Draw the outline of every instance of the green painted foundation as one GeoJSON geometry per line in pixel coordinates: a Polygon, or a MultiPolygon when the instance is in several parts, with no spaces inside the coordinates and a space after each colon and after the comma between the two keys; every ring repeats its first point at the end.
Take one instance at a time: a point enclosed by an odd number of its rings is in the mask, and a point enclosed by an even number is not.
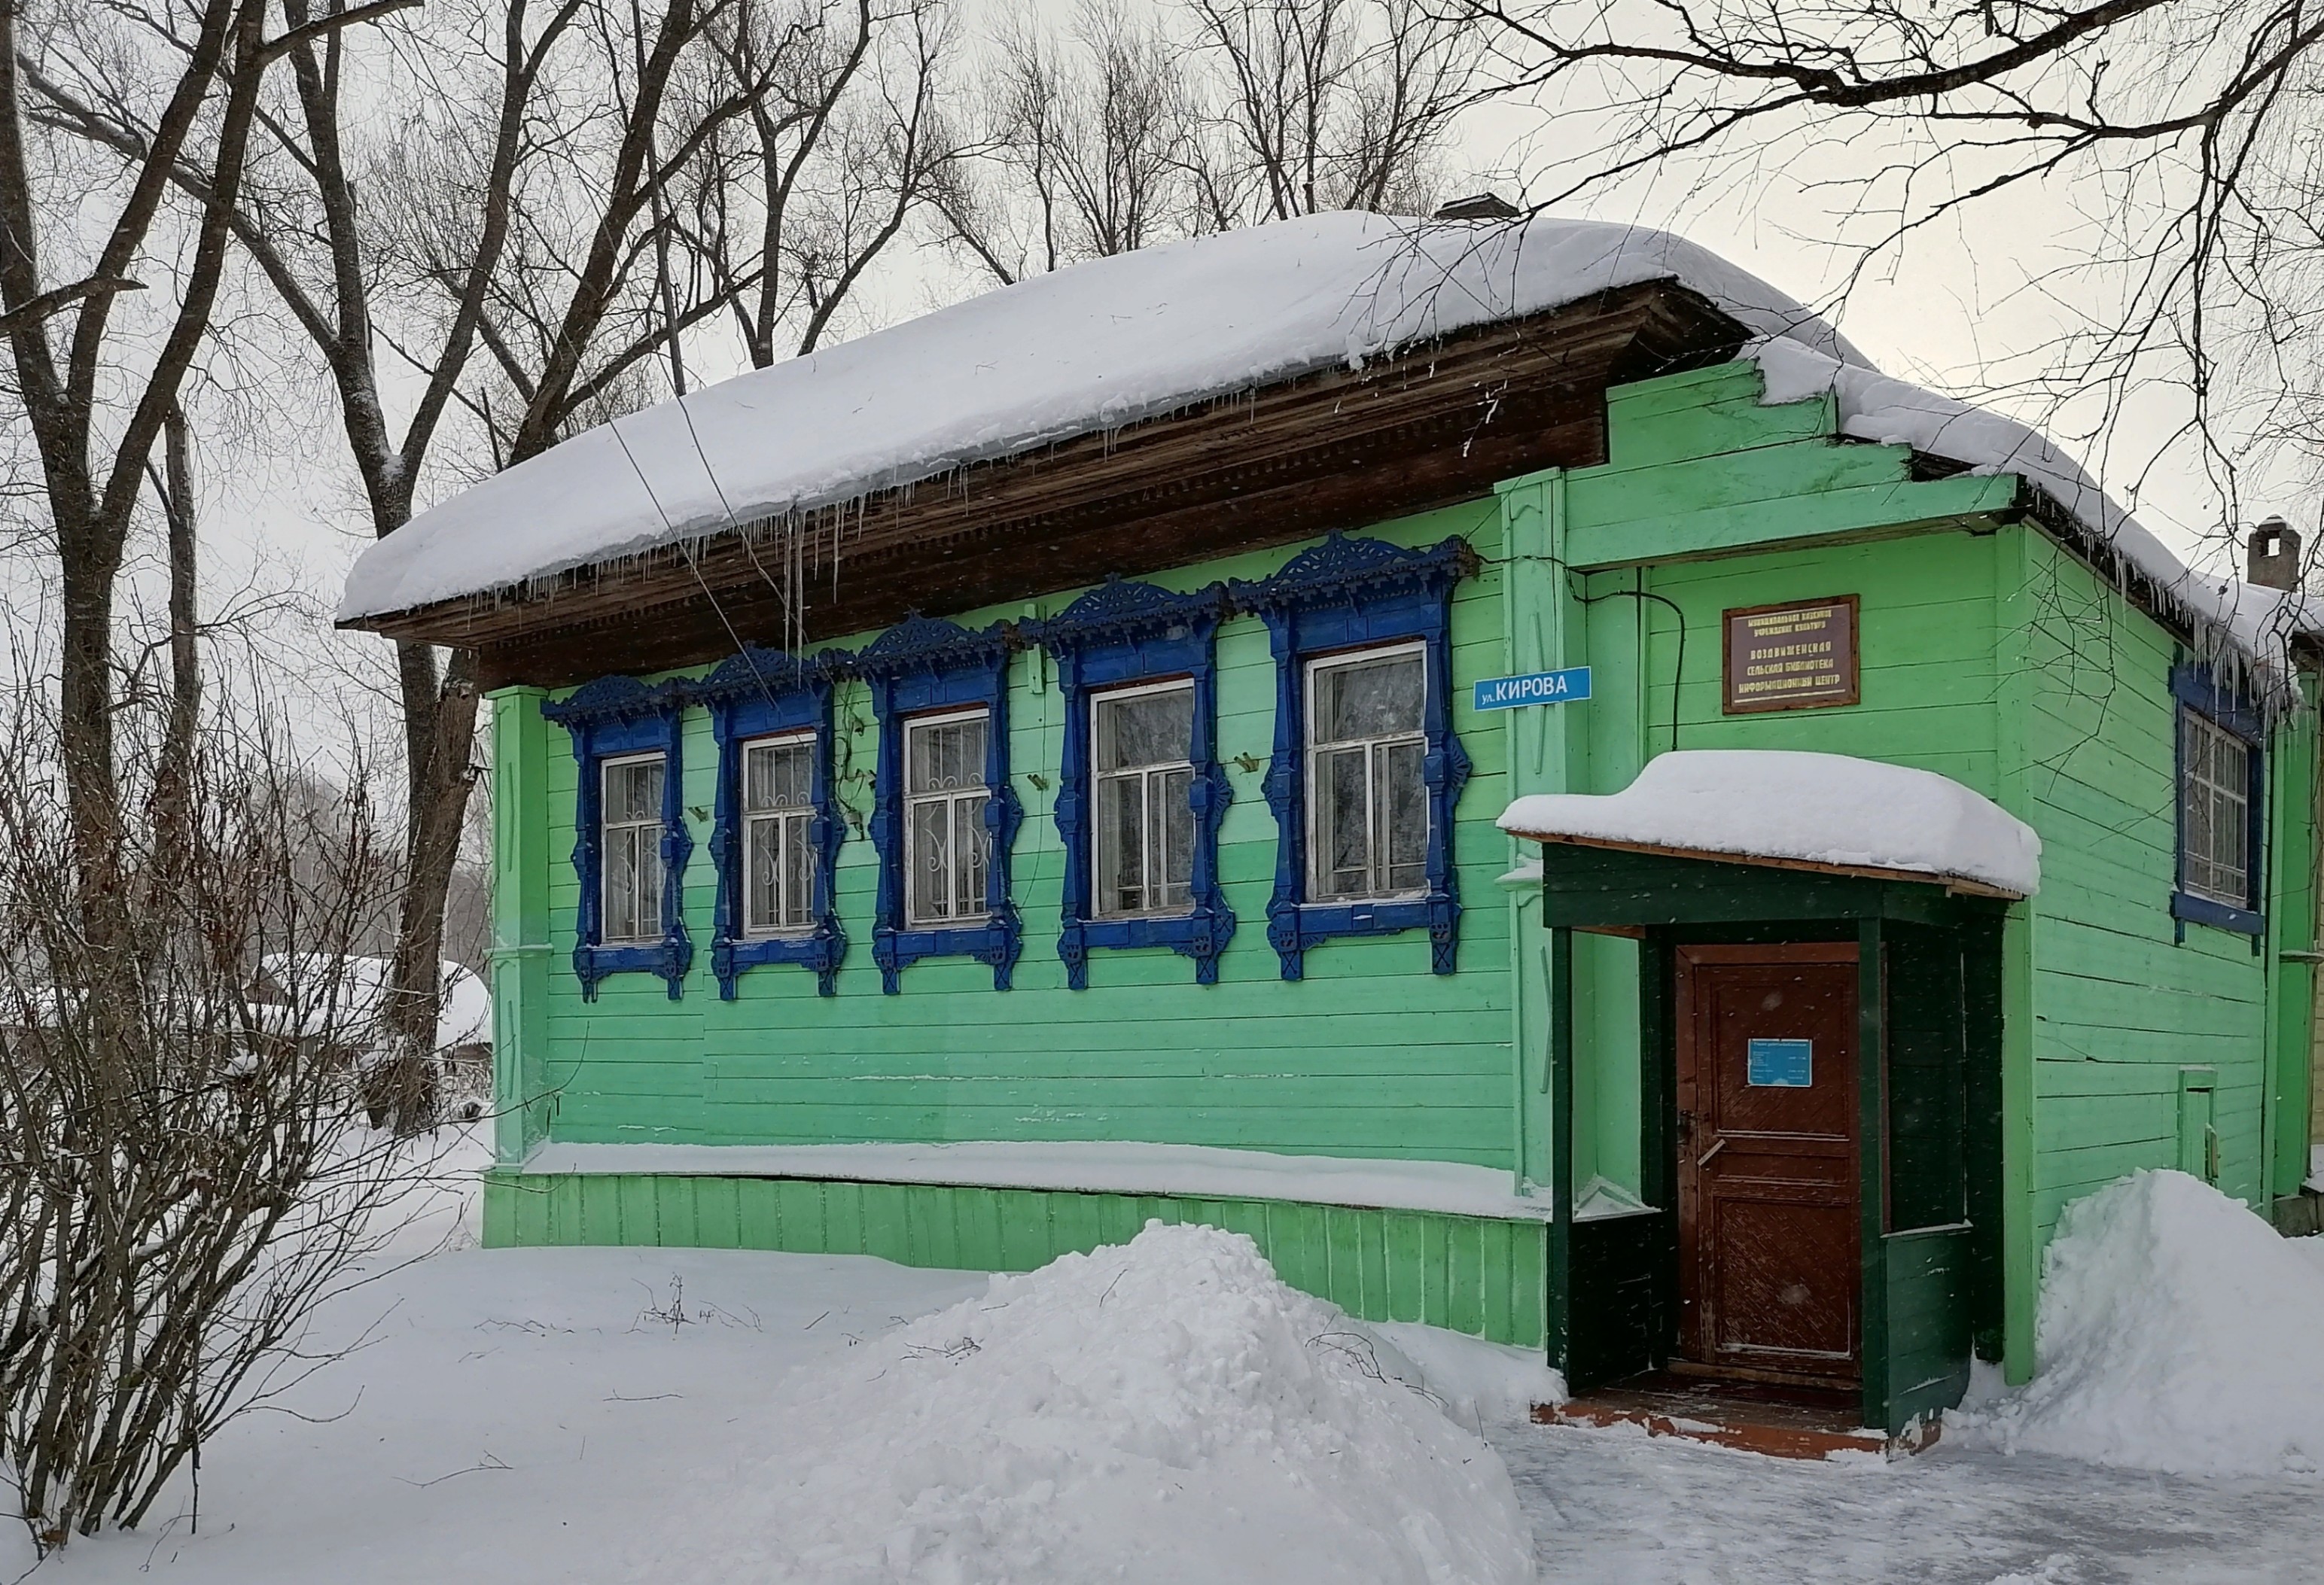
{"type": "Polygon", "coordinates": [[[1211,1225],[1250,1236],[1288,1285],[1333,1303],[1361,1320],[1423,1322],[1517,1346],[1544,1346],[1546,1237],[1542,1222],[1248,1199],[1208,1200],[1107,1193],[761,1177],[492,1172],[484,1176],[484,1233],[487,1247],[582,1245],[703,1248],[872,1256],[910,1267],[1022,1272],[1066,1254],[1127,1241],[1150,1221],[1211,1225]]]}

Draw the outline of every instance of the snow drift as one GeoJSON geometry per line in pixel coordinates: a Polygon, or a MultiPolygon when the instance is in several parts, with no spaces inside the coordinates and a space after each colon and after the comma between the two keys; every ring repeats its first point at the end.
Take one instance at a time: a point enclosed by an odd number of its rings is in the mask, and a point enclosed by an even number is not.
{"type": "Polygon", "coordinates": [[[1206,1228],[1154,1223],[1127,1245],[1065,1257],[1030,1276],[993,1277],[987,1294],[922,1319],[796,1377],[778,1398],[785,1412],[761,1428],[764,1457],[704,1479],[698,1503],[634,1561],[641,1579],[706,1578],[853,1585],[911,1580],[954,1585],[1075,1585],[1102,1579],[1211,1585],[1328,1579],[1339,1585],[1494,1585],[1533,1579],[1531,1534],[1501,1459],[1428,1396],[1395,1378],[1403,1361],[1331,1306],[1284,1286],[1250,1239],[1206,1228]]]}
{"type": "Polygon", "coordinates": [[[2067,1207],[2048,1255],[2037,1322],[2037,1376],[2028,1387],[1972,1420],[2006,1447],[2183,1474],[2269,1474],[2324,1470],[2324,1356],[2315,1329],[2324,1312],[2324,1254],[2312,1240],[2286,1240],[2245,1207],[2188,1175],[2144,1170],[2067,1207]]]}

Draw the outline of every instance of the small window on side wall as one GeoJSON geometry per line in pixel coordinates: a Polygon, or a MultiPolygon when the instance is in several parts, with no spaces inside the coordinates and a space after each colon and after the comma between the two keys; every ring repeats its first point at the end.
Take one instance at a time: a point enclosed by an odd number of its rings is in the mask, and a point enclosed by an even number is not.
{"type": "Polygon", "coordinates": [[[2262,894],[2264,781],[2263,727],[2257,712],[2246,698],[2215,683],[2207,668],[2181,667],[2172,673],[2172,690],[2177,702],[2176,743],[2178,860],[2172,912],[2182,938],[2186,923],[2196,923],[2257,936],[2264,931],[2262,894]]]}

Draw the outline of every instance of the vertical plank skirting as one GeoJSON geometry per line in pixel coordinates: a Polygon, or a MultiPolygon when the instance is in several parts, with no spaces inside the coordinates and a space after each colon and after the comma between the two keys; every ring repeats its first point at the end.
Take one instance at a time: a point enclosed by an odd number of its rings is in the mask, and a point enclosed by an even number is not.
{"type": "Polygon", "coordinates": [[[1028,1271],[1063,1255],[1128,1240],[1148,1220],[1219,1226],[1250,1236],[1286,1283],[1364,1320],[1419,1322],[1523,1347],[1544,1347],[1548,1249],[1542,1222],[1259,1200],[1198,1201],[1168,1197],[957,1186],[659,1175],[525,1175],[495,1169],[484,1176],[483,1235],[488,1248],[597,1245],[761,1249],[797,1253],[865,1254],[918,1267],[1028,1271]]]}

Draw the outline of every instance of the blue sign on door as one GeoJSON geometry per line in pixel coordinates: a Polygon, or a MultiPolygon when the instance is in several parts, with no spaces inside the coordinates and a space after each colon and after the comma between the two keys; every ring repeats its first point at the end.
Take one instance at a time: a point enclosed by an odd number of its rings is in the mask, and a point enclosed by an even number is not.
{"type": "Polygon", "coordinates": [[[1585,701],[1591,696],[1591,668],[1582,667],[1480,680],[1474,686],[1474,708],[1480,712],[1537,705],[1585,701]]]}
{"type": "Polygon", "coordinates": [[[1812,1087],[1812,1042],[1806,1039],[1774,1039],[1752,1038],[1747,1042],[1747,1082],[1750,1086],[1799,1088],[1812,1087]]]}

